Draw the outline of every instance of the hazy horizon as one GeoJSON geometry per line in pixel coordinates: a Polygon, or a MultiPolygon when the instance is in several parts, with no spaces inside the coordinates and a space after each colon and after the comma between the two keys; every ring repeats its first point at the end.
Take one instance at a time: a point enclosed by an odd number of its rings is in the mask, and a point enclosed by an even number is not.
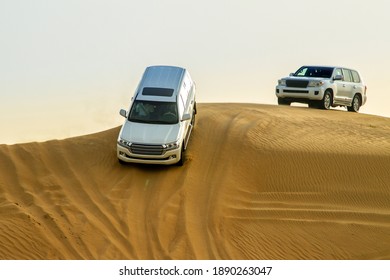
{"type": "Polygon", "coordinates": [[[387,13],[390,3],[385,1],[365,2],[331,0],[323,4],[309,0],[261,2],[256,0],[236,1],[181,1],[177,0],[159,1],[155,0],[145,1],[75,1],[34,1],[19,0],[13,1],[0,1],[0,74],[1,112],[0,125],[1,131],[0,144],[7,144],[65,138],[92,133],[118,126],[124,122],[119,113],[119,109],[128,107],[130,99],[145,68],[150,65],[178,65],[188,69],[197,85],[197,102],[231,102],[277,104],[274,90],[278,79],[306,64],[335,65],[350,67],[359,70],[368,88],[368,100],[359,113],[390,117],[390,97],[386,90],[388,69],[390,61],[390,35],[387,29],[390,23],[387,13]]]}

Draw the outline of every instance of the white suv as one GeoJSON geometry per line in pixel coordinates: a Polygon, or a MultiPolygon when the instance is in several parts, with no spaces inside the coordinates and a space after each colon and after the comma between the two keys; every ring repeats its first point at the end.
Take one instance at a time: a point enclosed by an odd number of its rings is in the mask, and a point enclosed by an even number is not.
{"type": "Polygon", "coordinates": [[[128,112],[124,109],[120,110],[120,115],[126,118],[118,136],[117,147],[117,156],[120,163],[124,163],[128,162],[150,164],[161,164],[165,165],[174,164],[183,165],[185,153],[190,136],[195,123],[196,106],[195,95],[195,85],[188,71],[184,68],[172,66],[152,66],[147,67],[141,80],[133,97],[128,112]]]}
{"type": "Polygon", "coordinates": [[[346,106],[349,111],[358,112],[360,107],[365,104],[367,98],[366,93],[367,88],[362,79],[358,71],[342,67],[316,66],[303,66],[294,73],[291,73],[290,76],[280,79],[276,88],[276,94],[279,105],[289,105],[293,102],[307,103],[309,107],[327,109],[338,106],[346,106]]]}

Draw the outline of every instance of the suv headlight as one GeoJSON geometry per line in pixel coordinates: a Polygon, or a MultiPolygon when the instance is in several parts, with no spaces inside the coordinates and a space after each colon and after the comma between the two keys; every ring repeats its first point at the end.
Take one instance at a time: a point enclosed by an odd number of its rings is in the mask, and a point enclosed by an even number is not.
{"type": "Polygon", "coordinates": [[[122,146],[127,148],[131,147],[132,143],[128,141],[121,138],[118,140],[118,144],[122,146]]]}
{"type": "Polygon", "coordinates": [[[169,151],[169,150],[173,150],[179,148],[180,145],[178,141],[174,142],[173,142],[162,145],[164,150],[169,151]]]}
{"type": "Polygon", "coordinates": [[[278,85],[281,86],[286,86],[286,80],[281,79],[279,80],[278,81],[278,85]]]}
{"type": "Polygon", "coordinates": [[[308,86],[309,87],[319,87],[325,84],[324,83],[323,81],[309,81],[308,86]]]}

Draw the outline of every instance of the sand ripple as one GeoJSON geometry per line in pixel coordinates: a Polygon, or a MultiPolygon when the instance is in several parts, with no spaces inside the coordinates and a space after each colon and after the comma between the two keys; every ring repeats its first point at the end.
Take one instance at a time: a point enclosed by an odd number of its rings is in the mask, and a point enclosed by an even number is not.
{"type": "Polygon", "coordinates": [[[390,119],[379,117],[331,110],[326,111],[303,108],[246,104],[199,104],[196,129],[190,142],[185,167],[167,167],[136,165],[120,166],[116,158],[116,140],[119,128],[95,134],[58,141],[12,145],[0,145],[0,259],[390,259],[390,119]]]}

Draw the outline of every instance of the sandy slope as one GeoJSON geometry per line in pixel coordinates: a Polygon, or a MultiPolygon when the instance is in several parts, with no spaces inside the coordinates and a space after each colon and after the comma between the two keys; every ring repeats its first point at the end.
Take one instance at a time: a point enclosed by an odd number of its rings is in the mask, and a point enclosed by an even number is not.
{"type": "Polygon", "coordinates": [[[0,144],[0,259],[390,259],[390,119],[343,111],[244,104],[199,104],[196,128],[190,143],[187,160],[184,167],[155,167],[139,165],[122,166],[118,164],[115,152],[119,128],[91,135],[64,140],[6,146],[0,144]]]}

